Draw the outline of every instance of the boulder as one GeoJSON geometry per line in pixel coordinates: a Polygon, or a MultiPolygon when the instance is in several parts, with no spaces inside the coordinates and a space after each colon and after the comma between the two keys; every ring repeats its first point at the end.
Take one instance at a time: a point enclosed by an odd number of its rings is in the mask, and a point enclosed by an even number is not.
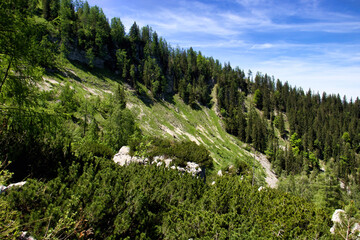
{"type": "Polygon", "coordinates": [[[127,146],[123,146],[119,151],[113,158],[113,160],[114,162],[119,164],[119,165],[123,166],[130,163],[132,158],[129,153],[130,153],[130,148],[127,146]]]}
{"type": "Polygon", "coordinates": [[[186,170],[187,172],[192,174],[194,176],[201,173],[202,171],[200,167],[197,163],[191,162],[187,162],[186,170]]]}

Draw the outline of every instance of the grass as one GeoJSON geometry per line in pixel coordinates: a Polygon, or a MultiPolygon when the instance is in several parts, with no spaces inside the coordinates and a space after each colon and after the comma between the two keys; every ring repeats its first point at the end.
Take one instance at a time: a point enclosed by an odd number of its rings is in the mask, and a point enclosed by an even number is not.
{"type": "MultiPolygon", "coordinates": [[[[247,162],[251,167],[253,164],[253,160],[248,151],[243,148],[247,145],[233,136],[227,133],[223,127],[222,120],[217,116],[214,108],[210,109],[201,105],[200,110],[193,109],[182,101],[178,95],[173,96],[173,104],[161,100],[155,101],[153,105],[148,106],[141,101],[135,94],[128,94],[128,99],[130,108],[137,116],[139,125],[143,130],[146,135],[159,136],[171,139],[182,140],[191,140],[204,145],[210,151],[211,155],[215,162],[214,172],[220,169],[233,164],[239,160],[247,162]]],[[[259,175],[263,175],[262,170],[259,166],[258,162],[256,162],[257,171],[259,175]]]]}
{"type": "MultiPolygon", "coordinates": [[[[182,101],[178,95],[173,96],[171,103],[163,100],[156,100],[152,98],[150,93],[143,85],[139,85],[142,91],[147,96],[138,97],[133,89],[126,87],[127,106],[137,118],[137,122],[144,134],[154,136],[162,137],[179,141],[184,140],[190,140],[203,145],[208,149],[215,162],[213,172],[234,164],[239,160],[247,163],[251,167],[254,161],[249,152],[245,149],[247,145],[225,131],[223,121],[216,113],[216,105],[215,103],[211,109],[203,106],[198,109],[193,109],[182,101]]],[[[44,76],[52,81],[51,87],[56,93],[68,81],[75,91],[77,99],[94,99],[98,97],[105,100],[112,90],[116,88],[119,83],[119,77],[107,70],[95,69],[90,69],[80,64],[75,64],[66,60],[62,60],[60,71],[44,76]]],[[[264,176],[264,172],[257,161],[255,162],[256,170],[256,174],[260,180],[264,176]]],[[[104,121],[100,113],[95,113],[96,120],[100,122],[104,121]]],[[[212,94],[213,99],[216,104],[215,89],[212,94]]]]}

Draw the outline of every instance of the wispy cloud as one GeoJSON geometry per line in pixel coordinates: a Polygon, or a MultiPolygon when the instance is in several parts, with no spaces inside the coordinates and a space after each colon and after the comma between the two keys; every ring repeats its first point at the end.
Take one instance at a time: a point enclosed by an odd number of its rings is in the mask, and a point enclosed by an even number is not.
{"type": "Polygon", "coordinates": [[[278,58],[258,63],[259,70],[265,73],[269,73],[284,81],[289,81],[291,85],[303,88],[306,91],[310,89],[315,92],[326,92],[329,94],[334,94],[347,95],[348,100],[352,97],[354,100],[359,94],[360,83],[359,79],[353,76],[360,74],[360,68],[353,66],[337,66],[332,64],[320,62],[312,61],[308,59],[288,58],[278,58]]]}
{"type": "Polygon", "coordinates": [[[360,92],[360,87],[356,82],[360,82],[360,71],[358,67],[360,63],[360,8],[356,11],[349,6],[347,11],[339,11],[340,4],[331,7],[327,1],[321,0],[236,0],[208,1],[202,0],[156,1],[150,0],[145,2],[140,0],[124,1],[106,0],[106,1],[90,0],[90,4],[95,1],[109,17],[119,16],[128,30],[135,20],[140,26],[149,25],[168,41],[173,46],[179,46],[183,48],[193,47],[208,56],[214,56],[223,62],[231,61],[232,65],[247,69],[258,70],[272,74],[284,80],[294,81],[294,85],[316,88],[332,91],[338,89],[354,97],[358,93],[342,90],[335,83],[348,81],[350,85],[359,87],[356,92],[360,92]]]}

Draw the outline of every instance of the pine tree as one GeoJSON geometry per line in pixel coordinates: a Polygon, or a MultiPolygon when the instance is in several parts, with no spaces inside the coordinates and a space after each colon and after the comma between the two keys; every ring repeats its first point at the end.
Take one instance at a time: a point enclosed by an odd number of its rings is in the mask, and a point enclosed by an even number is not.
{"type": "Polygon", "coordinates": [[[120,19],[121,18],[112,18],[111,21],[111,38],[113,43],[117,49],[122,48],[124,47],[125,35],[125,28],[120,19]]]}
{"type": "Polygon", "coordinates": [[[61,49],[62,53],[66,55],[68,51],[69,46],[72,44],[74,32],[74,23],[75,17],[74,6],[72,0],[62,0],[60,4],[59,18],[60,17],[61,18],[60,25],[61,46],[61,49]]]}

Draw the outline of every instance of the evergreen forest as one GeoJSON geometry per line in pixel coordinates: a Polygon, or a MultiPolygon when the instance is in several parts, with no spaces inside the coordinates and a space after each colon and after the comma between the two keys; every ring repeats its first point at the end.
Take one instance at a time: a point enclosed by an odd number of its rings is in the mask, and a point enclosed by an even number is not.
{"type": "Polygon", "coordinates": [[[25,231],[36,239],[301,239],[358,239],[358,231],[354,228],[360,221],[360,98],[348,99],[339,95],[305,91],[264,73],[247,71],[204,55],[199,51],[172,46],[149,26],[138,26],[136,22],[127,30],[119,17],[108,19],[101,8],[80,0],[0,0],[0,187],[26,180],[26,185],[0,190],[0,239],[25,239],[20,237],[25,231]],[[162,166],[132,163],[123,167],[113,162],[113,156],[124,146],[129,146],[131,155],[152,160],[157,156],[172,158],[176,166],[184,167],[189,162],[198,163],[204,174],[197,176],[162,166]],[[266,173],[254,156],[263,156],[271,165],[272,171],[278,180],[276,188],[269,187],[266,182],[266,173]],[[334,225],[330,218],[336,209],[344,209],[345,213],[332,235],[330,228],[334,225]],[[151,118],[159,112],[167,126],[160,129],[151,118]],[[216,132],[199,126],[215,125],[204,120],[212,118],[216,124],[216,132]],[[205,132],[211,139],[193,138],[197,131],[205,132]],[[170,114],[185,116],[180,124],[171,118],[170,114]],[[175,134],[164,134],[164,129],[175,134]],[[183,128],[182,139],[178,130],[183,128]],[[149,116],[148,122],[141,121],[149,116]]]}

